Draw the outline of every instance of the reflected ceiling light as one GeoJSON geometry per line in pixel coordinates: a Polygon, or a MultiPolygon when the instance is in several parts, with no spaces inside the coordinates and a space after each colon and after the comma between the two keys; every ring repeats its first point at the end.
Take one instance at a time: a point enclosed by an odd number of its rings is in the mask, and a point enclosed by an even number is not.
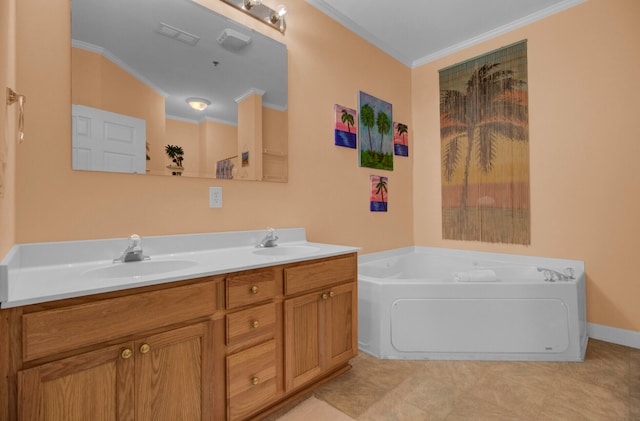
{"type": "Polygon", "coordinates": [[[189,98],[187,98],[186,101],[192,109],[199,111],[202,111],[206,109],[211,103],[209,100],[201,98],[193,97],[189,98]]]}
{"type": "Polygon", "coordinates": [[[271,27],[276,29],[281,32],[284,33],[286,29],[285,15],[287,11],[286,7],[282,6],[278,6],[275,10],[262,4],[262,0],[220,0],[261,21],[271,27]]]}
{"type": "Polygon", "coordinates": [[[248,45],[251,41],[251,37],[229,28],[225,28],[217,39],[218,43],[227,49],[231,51],[236,52],[242,49],[248,45]]]}

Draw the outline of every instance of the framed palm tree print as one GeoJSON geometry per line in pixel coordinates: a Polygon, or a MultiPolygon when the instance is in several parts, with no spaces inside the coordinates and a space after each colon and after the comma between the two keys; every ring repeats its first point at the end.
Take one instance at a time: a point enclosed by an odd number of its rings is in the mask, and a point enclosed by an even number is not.
{"type": "Polygon", "coordinates": [[[394,122],[393,125],[393,132],[394,154],[397,156],[408,156],[408,126],[402,123],[394,122]]]}
{"type": "Polygon", "coordinates": [[[374,175],[370,175],[370,212],[387,212],[388,208],[388,177],[374,175]]]}
{"type": "Polygon", "coordinates": [[[356,110],[336,104],[334,106],[335,121],[334,128],[334,144],[337,146],[341,146],[355,149],[357,142],[357,121],[356,110]]]}
{"type": "Polygon", "coordinates": [[[393,170],[393,155],[392,112],[392,104],[365,93],[360,90],[358,106],[360,117],[360,140],[358,144],[360,166],[385,170],[393,170]]]}
{"type": "Polygon", "coordinates": [[[528,120],[527,45],[525,40],[439,71],[440,91],[440,128],[442,183],[442,220],[443,238],[447,239],[522,244],[530,244],[529,145],[528,120]]]}

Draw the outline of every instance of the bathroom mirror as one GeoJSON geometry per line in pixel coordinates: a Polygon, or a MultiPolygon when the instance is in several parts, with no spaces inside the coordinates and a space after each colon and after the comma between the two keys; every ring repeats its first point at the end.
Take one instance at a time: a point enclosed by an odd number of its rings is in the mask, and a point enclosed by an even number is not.
{"type": "Polygon", "coordinates": [[[191,0],[71,0],[72,72],[72,167],[77,170],[141,173],[156,175],[275,181],[287,181],[287,99],[287,51],[285,45],[221,15],[191,0]],[[197,99],[206,109],[196,111],[186,102],[197,99]]]}

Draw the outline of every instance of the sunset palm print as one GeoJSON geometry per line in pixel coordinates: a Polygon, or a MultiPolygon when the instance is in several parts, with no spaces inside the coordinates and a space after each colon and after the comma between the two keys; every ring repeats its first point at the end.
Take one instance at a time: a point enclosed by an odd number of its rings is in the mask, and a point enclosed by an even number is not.
{"type": "Polygon", "coordinates": [[[393,124],[394,154],[397,156],[408,156],[408,127],[406,124],[394,122],[393,124]]]}
{"type": "Polygon", "coordinates": [[[355,149],[357,142],[357,123],[356,110],[336,104],[334,106],[335,121],[334,134],[334,144],[337,146],[341,146],[355,149]]]}
{"type": "Polygon", "coordinates": [[[528,105],[526,42],[524,41],[486,55],[440,71],[440,123],[441,143],[443,238],[450,239],[523,244],[530,244],[529,162],[528,105]]]}
{"type": "Polygon", "coordinates": [[[381,176],[371,175],[370,178],[371,189],[370,198],[370,211],[375,212],[387,212],[388,194],[388,178],[381,176]]]}

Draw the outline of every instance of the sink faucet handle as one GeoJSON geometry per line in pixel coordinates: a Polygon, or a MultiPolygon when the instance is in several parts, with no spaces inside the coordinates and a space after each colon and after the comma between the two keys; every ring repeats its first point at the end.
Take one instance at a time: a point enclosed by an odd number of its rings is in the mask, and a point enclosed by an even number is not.
{"type": "Polygon", "coordinates": [[[266,234],[263,239],[259,241],[256,245],[256,247],[260,248],[265,247],[275,247],[277,246],[276,241],[279,237],[275,235],[275,229],[274,229],[270,227],[266,229],[266,234]]]}
{"type": "Polygon", "coordinates": [[[136,234],[134,234],[129,237],[129,249],[137,251],[138,250],[142,250],[142,240],[140,236],[136,234]]]}

